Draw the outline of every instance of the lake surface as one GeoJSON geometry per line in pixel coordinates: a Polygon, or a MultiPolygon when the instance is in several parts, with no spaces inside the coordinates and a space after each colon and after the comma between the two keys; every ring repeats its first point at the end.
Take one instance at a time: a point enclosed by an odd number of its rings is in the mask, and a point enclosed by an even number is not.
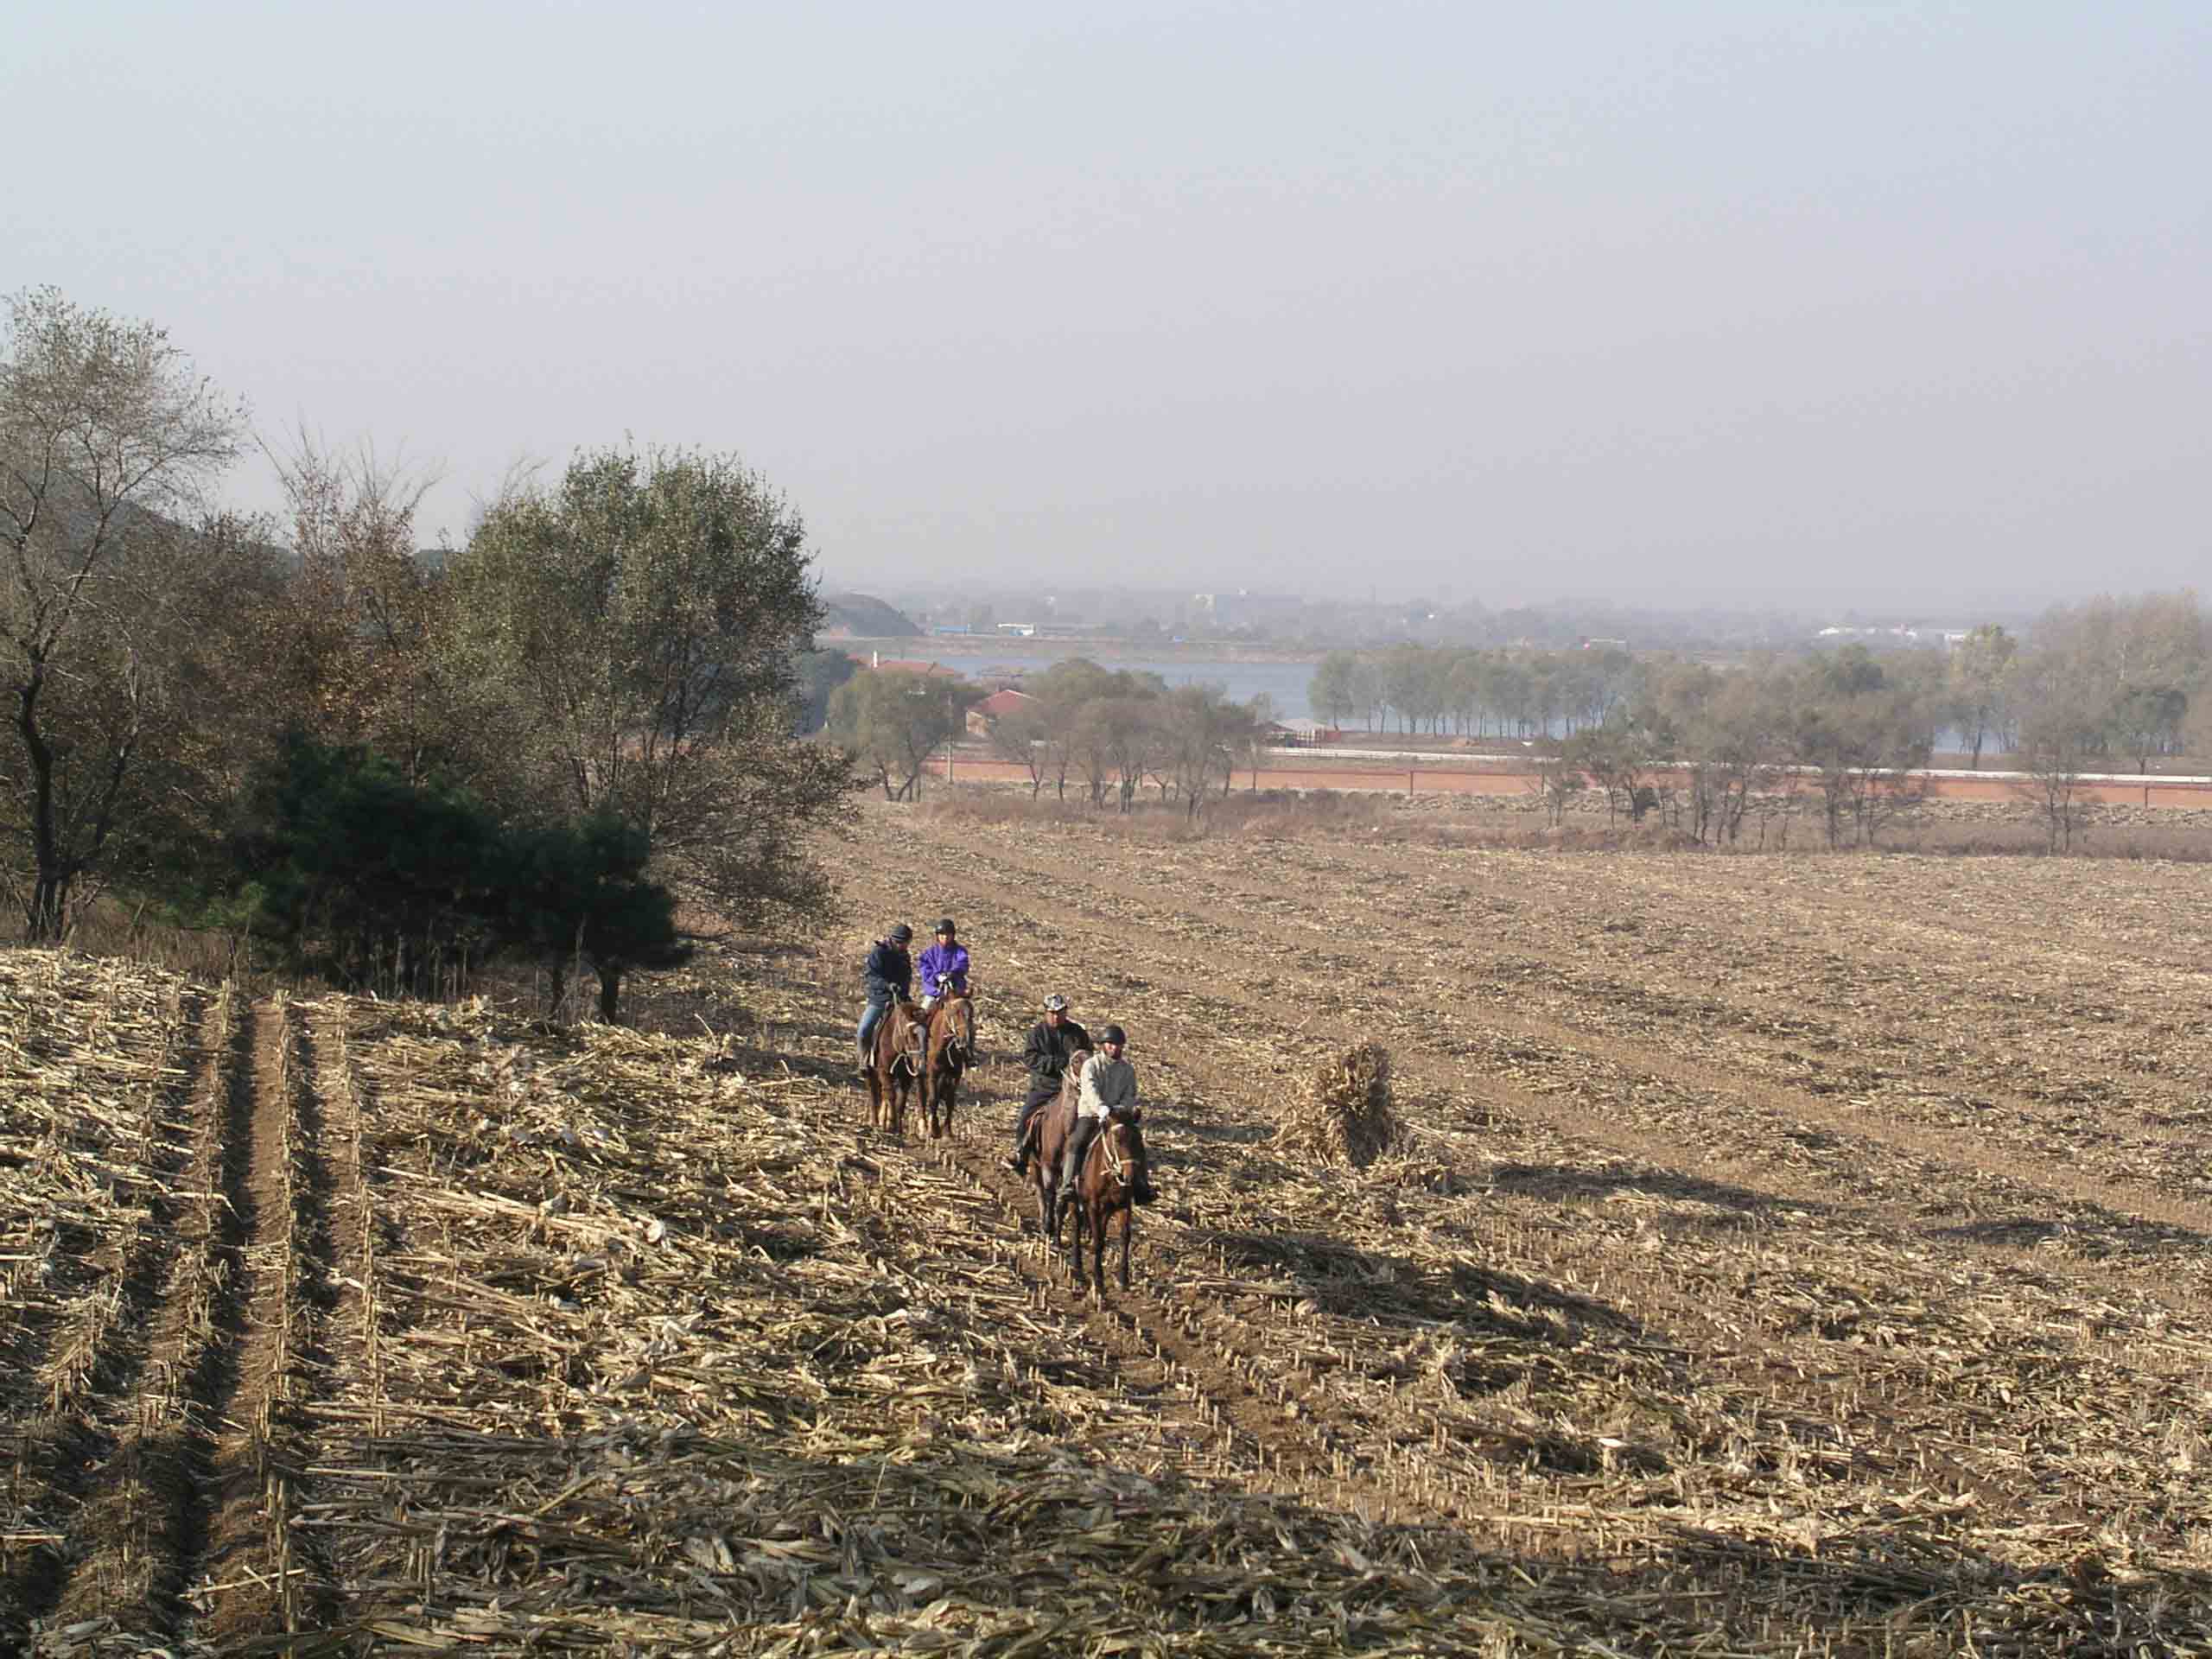
{"type": "MultiPolygon", "coordinates": [[[[1319,718],[1309,704],[1307,691],[1319,662],[1260,662],[1192,659],[1155,659],[1103,654],[1088,658],[1110,669],[1156,672],[1168,685],[1207,684],[1219,686],[1230,699],[1244,703],[1262,694],[1270,699],[1273,719],[1319,718]]],[[[1053,655],[926,652],[918,643],[899,654],[913,659],[931,661],[975,680],[1014,677],[1033,677],[1077,653],[1053,655]]],[[[1961,750],[1965,746],[1960,734],[1947,730],[1937,734],[1938,752],[1961,750]]],[[[1566,725],[1555,721],[1554,734],[1565,735],[1566,725]]]]}

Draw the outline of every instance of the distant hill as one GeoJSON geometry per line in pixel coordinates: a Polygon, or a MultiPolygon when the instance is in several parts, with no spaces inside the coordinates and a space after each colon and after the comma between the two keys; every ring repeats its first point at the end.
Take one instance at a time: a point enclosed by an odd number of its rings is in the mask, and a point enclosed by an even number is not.
{"type": "Polygon", "coordinates": [[[874,596],[858,594],[826,594],[821,596],[825,613],[823,626],[818,632],[820,637],[842,636],[864,639],[918,637],[924,630],[897,609],[874,596]]]}

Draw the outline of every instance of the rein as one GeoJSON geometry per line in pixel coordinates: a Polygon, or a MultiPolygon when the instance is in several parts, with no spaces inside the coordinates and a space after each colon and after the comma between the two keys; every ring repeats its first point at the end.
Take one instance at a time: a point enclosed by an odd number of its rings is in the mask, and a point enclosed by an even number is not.
{"type": "Polygon", "coordinates": [[[974,1061],[974,1020],[972,1005],[963,1001],[960,1004],[946,1001],[948,1033],[941,1052],[963,1071],[974,1061]],[[966,1034],[963,1035],[951,1019],[950,1010],[956,1006],[966,1006],[969,1014],[966,1034]]]}
{"type": "Polygon", "coordinates": [[[1122,1122],[1109,1116],[1102,1128],[1095,1145],[1108,1179],[1126,1189],[1131,1186],[1130,1173],[1134,1167],[1134,1159],[1122,1152],[1122,1122]]]}

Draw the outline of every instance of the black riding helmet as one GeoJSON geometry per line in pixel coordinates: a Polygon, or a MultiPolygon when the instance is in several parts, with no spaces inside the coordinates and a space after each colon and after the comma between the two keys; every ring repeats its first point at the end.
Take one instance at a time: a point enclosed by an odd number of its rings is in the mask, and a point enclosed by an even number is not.
{"type": "Polygon", "coordinates": [[[955,934],[957,931],[954,920],[949,917],[939,919],[935,931],[938,934],[949,935],[955,934]]]}
{"type": "Polygon", "coordinates": [[[1100,1035],[1101,1044],[1125,1044],[1127,1039],[1123,1029],[1117,1025],[1109,1025],[1103,1028],[1100,1035]]]}
{"type": "Polygon", "coordinates": [[[907,925],[901,923],[893,926],[887,936],[887,940],[891,943],[902,945],[911,941],[913,931],[907,925]]]}

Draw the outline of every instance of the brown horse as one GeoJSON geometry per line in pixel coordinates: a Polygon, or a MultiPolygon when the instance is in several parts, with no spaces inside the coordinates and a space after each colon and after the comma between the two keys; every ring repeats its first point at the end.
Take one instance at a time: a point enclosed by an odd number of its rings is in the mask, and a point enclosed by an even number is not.
{"type": "Polygon", "coordinates": [[[1090,1057],[1090,1050],[1079,1048],[1070,1056],[1058,1096],[1043,1106],[1033,1116],[1029,1133],[1033,1142],[1032,1179],[1039,1198],[1039,1232],[1058,1249],[1062,1211],[1060,1195],[1061,1166],[1065,1152],[1075,1129],[1081,1071],[1090,1057]]]}
{"type": "Polygon", "coordinates": [[[966,991],[944,994],[931,1008],[926,1018],[926,1046],[921,1083],[921,1098],[931,1140],[950,1136],[959,1082],[966,1069],[975,1062],[976,1049],[976,1020],[973,1002],[966,991]]]}
{"type": "Polygon", "coordinates": [[[1079,1293],[1088,1288],[1081,1255],[1087,1230],[1091,1242],[1091,1278],[1103,1297],[1105,1287],[1103,1261],[1108,1225],[1117,1213],[1121,1220],[1119,1277],[1121,1289],[1128,1289],[1135,1193],[1147,1184],[1147,1156],[1141,1131],[1141,1108],[1116,1107],[1091,1144],[1077,1177],[1069,1266],[1079,1293]]]}
{"type": "Polygon", "coordinates": [[[911,1001],[896,1001],[875,1027],[867,1077],[870,1096],[870,1127],[875,1128],[888,1128],[894,1137],[903,1141],[905,1117],[909,1096],[922,1079],[927,1027],[919,1008],[911,1001]]]}

